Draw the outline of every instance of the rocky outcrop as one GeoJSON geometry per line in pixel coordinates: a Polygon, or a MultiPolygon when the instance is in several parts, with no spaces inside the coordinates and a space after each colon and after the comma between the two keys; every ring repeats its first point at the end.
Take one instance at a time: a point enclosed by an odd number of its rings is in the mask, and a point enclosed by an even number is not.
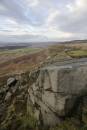
{"type": "MultiPolygon", "coordinates": [[[[34,130],[40,127],[40,129],[45,126],[54,126],[58,124],[58,125],[64,122],[65,120],[68,124],[67,120],[68,118],[68,121],[72,119],[76,124],[76,127],[80,125],[77,124],[80,124],[84,122],[84,124],[87,124],[87,63],[82,63],[81,61],[81,64],[77,63],[69,64],[61,64],[49,65],[46,67],[44,67],[34,71],[25,73],[20,75],[13,76],[8,78],[7,81],[4,86],[0,87],[0,129],[3,130],[17,130],[15,129],[22,130],[26,129],[25,130],[29,129],[34,130]]],[[[70,127],[70,123],[73,124],[71,121],[69,124],[70,127]]]]}
{"type": "Polygon", "coordinates": [[[19,124],[22,119],[22,116],[24,116],[26,112],[27,100],[27,92],[28,84],[27,75],[25,74],[27,76],[22,75],[21,77],[21,75],[16,77],[17,76],[9,77],[7,80],[7,81],[6,85],[5,85],[1,87],[0,88],[0,130],[14,130],[12,129],[16,130],[17,126],[19,130],[21,129],[21,130],[23,129],[18,127],[22,126],[23,122],[20,123],[22,124],[19,124]]]}
{"type": "MultiPolygon", "coordinates": [[[[58,124],[67,117],[70,117],[75,116],[75,118],[78,118],[81,122],[82,118],[82,115],[84,103],[85,102],[83,101],[87,99],[86,94],[87,96],[87,66],[86,64],[84,65],[76,64],[74,65],[50,66],[40,69],[39,75],[37,78],[36,82],[32,83],[34,84],[30,86],[28,90],[28,100],[27,105],[28,110],[30,110],[31,105],[33,109],[33,112],[39,123],[41,123],[41,125],[52,126],[58,124]]],[[[86,102],[85,104],[87,105],[86,102]]]]}

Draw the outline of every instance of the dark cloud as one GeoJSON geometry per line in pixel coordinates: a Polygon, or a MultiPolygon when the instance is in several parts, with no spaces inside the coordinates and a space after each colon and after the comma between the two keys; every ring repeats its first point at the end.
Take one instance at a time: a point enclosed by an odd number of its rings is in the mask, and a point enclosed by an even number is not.
{"type": "Polygon", "coordinates": [[[1,7],[2,6],[7,10],[0,10],[0,15],[3,15],[5,17],[10,17],[14,19],[18,22],[19,22],[23,23],[24,21],[24,23],[29,22],[30,22],[30,20],[27,16],[26,18],[25,12],[26,8],[23,7],[18,1],[19,0],[0,0],[1,7]]]}
{"type": "Polygon", "coordinates": [[[73,17],[70,15],[64,15],[66,16],[62,15],[61,16],[57,18],[56,22],[57,24],[58,22],[57,27],[62,31],[73,33],[84,33],[82,32],[87,33],[87,15],[85,14],[81,15],[83,16],[78,16],[77,18],[73,17]]]}

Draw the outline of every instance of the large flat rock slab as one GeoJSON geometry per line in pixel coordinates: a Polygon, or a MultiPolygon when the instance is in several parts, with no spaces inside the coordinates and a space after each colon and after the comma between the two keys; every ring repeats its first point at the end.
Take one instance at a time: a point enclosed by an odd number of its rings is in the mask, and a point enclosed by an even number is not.
{"type": "Polygon", "coordinates": [[[55,125],[60,122],[59,118],[62,117],[70,116],[70,113],[73,113],[75,107],[78,101],[77,109],[76,109],[78,112],[78,107],[82,105],[79,104],[82,103],[83,98],[86,94],[87,96],[87,59],[85,58],[83,59],[77,60],[77,62],[75,61],[68,61],[59,63],[55,63],[48,66],[46,66],[40,69],[39,74],[36,81],[33,85],[31,85],[28,91],[29,93],[29,97],[34,107],[35,107],[35,104],[38,104],[39,108],[34,108],[37,109],[41,115],[40,118],[42,117],[43,123],[45,125],[55,125]],[[56,120],[58,121],[55,121],[56,120]]]}

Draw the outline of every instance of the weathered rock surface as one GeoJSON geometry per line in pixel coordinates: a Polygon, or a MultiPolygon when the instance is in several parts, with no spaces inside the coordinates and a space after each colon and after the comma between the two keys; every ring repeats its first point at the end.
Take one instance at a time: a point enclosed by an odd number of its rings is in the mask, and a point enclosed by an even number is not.
{"type": "Polygon", "coordinates": [[[11,96],[13,95],[9,92],[8,91],[5,97],[5,101],[7,101],[11,100],[11,96]]]}
{"type": "Polygon", "coordinates": [[[39,73],[39,75],[35,83],[29,87],[28,92],[29,94],[28,107],[31,106],[34,108],[34,112],[35,116],[38,112],[40,114],[37,116],[38,120],[41,120],[41,123],[44,125],[48,125],[48,126],[52,125],[52,126],[57,124],[60,123],[61,119],[63,119],[66,117],[73,116],[77,116],[77,118],[82,119],[82,113],[84,98],[87,94],[87,65],[80,64],[76,64],[74,65],[54,66],[50,66],[42,68],[39,73]]]}
{"type": "Polygon", "coordinates": [[[27,105],[27,91],[28,85],[27,76],[25,79],[25,77],[20,75],[20,77],[19,75],[16,79],[16,75],[14,79],[13,77],[8,78],[7,83],[7,84],[1,87],[0,88],[0,130],[14,130],[12,129],[16,130],[17,128],[17,126],[19,130],[23,128],[19,128],[21,125],[22,127],[22,123],[19,125],[18,123],[20,119],[20,121],[22,120],[22,116],[24,116],[26,111],[27,105]],[[18,118],[20,117],[21,119],[18,118]]]}
{"type": "Polygon", "coordinates": [[[87,125],[87,62],[83,63],[82,61],[80,65],[79,63],[56,65],[58,64],[48,66],[32,72],[23,73],[23,74],[16,76],[12,79],[12,77],[8,78],[7,82],[4,86],[0,87],[0,129],[3,130],[17,130],[15,129],[22,130],[26,129],[25,130],[29,129],[33,130],[39,126],[50,126],[54,126],[57,124],[61,124],[61,122],[69,120],[72,118],[77,125],[83,122],[87,125]]]}
{"type": "Polygon", "coordinates": [[[12,86],[13,85],[14,86],[15,85],[17,81],[14,77],[10,77],[7,81],[7,86],[12,86]]]}

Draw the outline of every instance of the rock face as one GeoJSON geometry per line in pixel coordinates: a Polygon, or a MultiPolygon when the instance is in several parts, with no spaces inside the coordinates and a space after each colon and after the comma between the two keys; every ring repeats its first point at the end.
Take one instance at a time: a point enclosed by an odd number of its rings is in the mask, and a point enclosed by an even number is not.
{"type": "Polygon", "coordinates": [[[14,86],[16,84],[17,80],[15,78],[11,77],[7,80],[7,86],[9,86],[9,87],[13,85],[14,86]]]}
{"type": "MultiPolygon", "coordinates": [[[[19,118],[19,115],[21,119],[23,115],[24,116],[26,112],[27,100],[27,92],[28,88],[27,90],[28,85],[27,76],[21,76],[21,75],[18,77],[15,76],[13,79],[13,77],[9,77],[7,80],[7,81],[6,85],[5,85],[1,87],[0,88],[0,130],[14,130],[12,129],[16,130],[18,126],[18,129],[20,130],[20,129],[22,130],[22,128],[19,128],[18,123],[19,119],[21,121],[19,118]]],[[[23,123],[22,121],[21,125],[21,127],[23,123]]]]}
{"type": "Polygon", "coordinates": [[[33,109],[33,112],[38,120],[39,120],[41,124],[49,126],[53,126],[61,122],[65,117],[76,116],[80,119],[82,120],[82,115],[84,99],[87,101],[86,99],[87,91],[87,65],[73,65],[75,66],[70,65],[68,65],[63,66],[51,66],[43,68],[40,70],[39,75],[35,83],[29,87],[28,91],[29,95],[28,102],[27,101],[28,108],[27,106],[28,110],[31,105],[33,109]]]}
{"type": "Polygon", "coordinates": [[[30,72],[24,73],[20,75],[16,75],[13,79],[13,76],[9,78],[9,76],[7,82],[7,83],[0,87],[0,130],[14,130],[18,128],[18,130],[25,130],[29,129],[33,130],[39,128],[43,126],[54,126],[58,124],[62,124],[65,120],[67,125],[67,119],[72,121],[68,124],[70,125],[74,124],[79,127],[78,123],[79,124],[83,123],[87,125],[87,63],[82,63],[81,61],[81,64],[75,63],[71,64],[54,65],[50,65],[46,67],[41,68],[41,69],[30,72]]]}

